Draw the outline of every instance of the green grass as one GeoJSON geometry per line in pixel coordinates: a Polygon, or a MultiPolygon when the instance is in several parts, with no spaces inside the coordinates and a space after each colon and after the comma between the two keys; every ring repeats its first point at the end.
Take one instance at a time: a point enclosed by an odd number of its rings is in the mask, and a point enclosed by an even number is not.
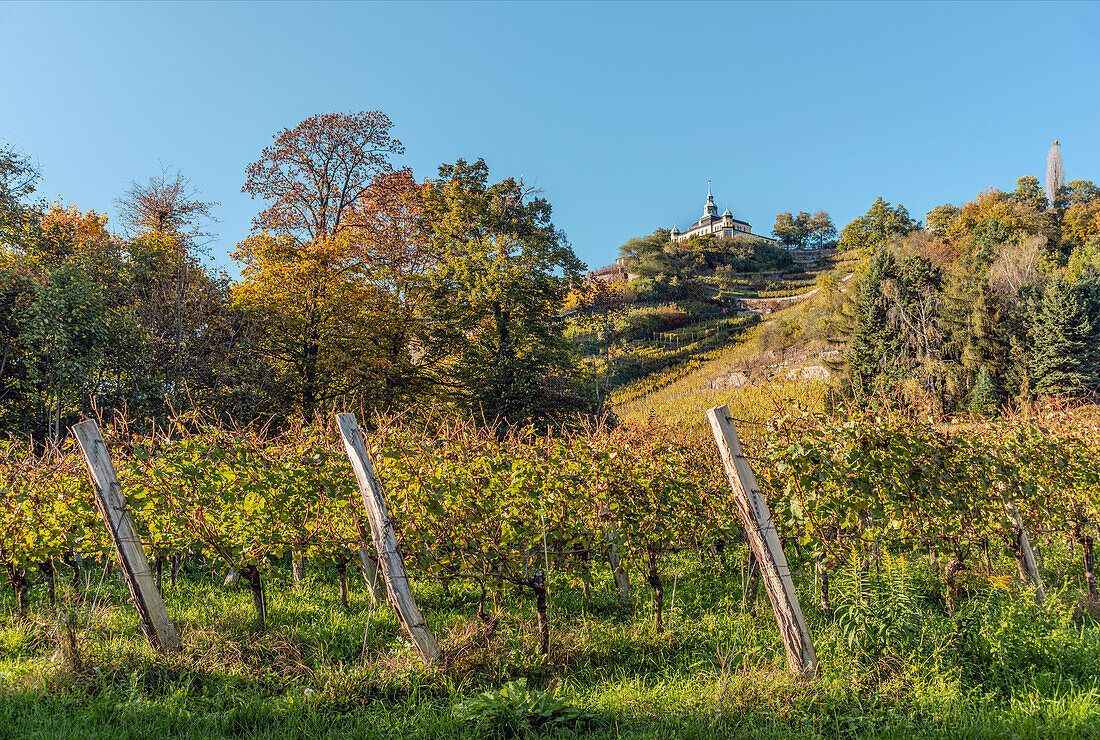
{"type": "MultiPolygon", "coordinates": [[[[506,737],[507,727],[462,719],[454,709],[463,699],[521,676],[538,689],[559,678],[559,694],[584,711],[586,721],[554,737],[1100,737],[1100,627],[1082,602],[1078,554],[1057,541],[1044,548],[1049,602],[1040,608],[1021,590],[1004,588],[1016,566],[1009,556],[993,553],[994,579],[976,556],[966,576],[967,599],[956,619],[944,614],[940,574],[922,557],[891,556],[872,571],[872,592],[858,618],[822,614],[810,565],[792,558],[792,567],[821,662],[817,679],[801,683],[788,675],[775,621],[763,593],[755,605],[742,603],[745,551],[731,547],[725,565],[684,552],[664,564],[667,632],[653,631],[651,592],[635,573],[633,602],[622,605],[613,592],[609,573],[599,570],[588,596],[563,574],[551,580],[552,655],[538,656],[531,599],[508,588],[496,599],[497,628],[491,631],[475,617],[477,594],[454,584],[417,583],[417,594],[431,626],[454,658],[446,668],[424,669],[403,637],[388,606],[371,607],[361,579],[353,581],[349,610],[340,607],[332,574],[319,570],[296,589],[278,572],[271,586],[268,630],[254,632],[249,594],[194,572],[164,593],[186,649],[181,656],[158,656],[145,645],[123,586],[109,578],[99,590],[96,572],[81,600],[64,588],[61,602],[76,615],[83,670],[62,666],[55,629],[41,585],[34,588],[31,617],[14,619],[11,593],[0,602],[0,738],[257,738],[506,737]],[[900,590],[918,607],[908,613],[888,608],[900,590]]],[[[855,577],[841,570],[833,579],[834,606],[856,603],[855,577]]]]}

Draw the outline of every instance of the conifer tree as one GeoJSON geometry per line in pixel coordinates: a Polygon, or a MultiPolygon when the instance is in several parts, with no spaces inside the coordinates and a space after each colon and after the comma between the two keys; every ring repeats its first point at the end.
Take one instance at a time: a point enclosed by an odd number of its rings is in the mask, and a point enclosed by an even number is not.
{"type": "Polygon", "coordinates": [[[974,386],[971,393],[970,408],[971,413],[977,416],[985,416],[992,412],[996,405],[996,391],[991,377],[987,369],[983,365],[977,373],[974,386]]]}
{"type": "Polygon", "coordinates": [[[895,263],[893,255],[885,245],[880,245],[873,254],[867,271],[860,280],[855,306],[856,323],[846,360],[850,378],[858,394],[864,394],[870,391],[897,341],[888,323],[886,303],[883,288],[884,281],[892,274],[895,263]]]}
{"type": "Polygon", "coordinates": [[[1090,355],[1091,351],[1090,342],[1092,329],[1087,306],[1081,291],[1062,277],[1050,282],[1041,299],[1034,305],[1031,332],[1031,352],[1028,370],[1036,393],[1040,395],[1078,395],[1092,384],[1090,355]]]}

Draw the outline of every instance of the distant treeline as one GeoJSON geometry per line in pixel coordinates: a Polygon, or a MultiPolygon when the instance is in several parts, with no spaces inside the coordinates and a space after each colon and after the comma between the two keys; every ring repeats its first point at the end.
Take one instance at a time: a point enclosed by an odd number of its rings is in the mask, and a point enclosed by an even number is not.
{"type": "Polygon", "coordinates": [[[243,190],[260,202],[252,231],[235,246],[241,277],[236,281],[203,258],[216,203],[203,202],[182,172],[168,170],[133,185],[118,201],[122,217],[116,232],[99,213],[33,198],[39,175],[33,159],[9,145],[0,147],[0,432],[57,439],[82,412],[124,410],[132,418],[165,418],[174,409],[196,408],[241,422],[310,417],[334,404],[363,409],[399,409],[416,400],[441,403],[493,420],[545,423],[594,409],[588,374],[564,336],[558,313],[571,284],[578,282],[584,267],[552,220],[550,204],[519,179],[491,182],[483,160],[443,165],[435,179],[419,182],[390,162],[403,148],[384,113],[319,114],[278,133],[244,174],[243,190]]]}
{"type": "Polygon", "coordinates": [[[925,226],[911,220],[903,207],[893,207],[879,198],[866,215],[850,223],[841,233],[840,248],[859,249],[867,258],[837,322],[848,339],[846,395],[891,397],[932,414],[968,410],[984,415],[1000,405],[1021,405],[1040,395],[1095,398],[1100,389],[1100,190],[1091,181],[1049,182],[1046,195],[1035,177],[1021,177],[1013,191],[988,190],[964,206],[941,205],[928,212],[925,226]]]}

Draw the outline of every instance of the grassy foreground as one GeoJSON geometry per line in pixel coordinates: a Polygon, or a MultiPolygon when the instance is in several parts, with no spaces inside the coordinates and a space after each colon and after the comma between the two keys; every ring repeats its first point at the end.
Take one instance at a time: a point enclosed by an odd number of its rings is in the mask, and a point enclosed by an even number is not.
{"type": "Polygon", "coordinates": [[[82,600],[63,587],[59,604],[76,616],[80,667],[63,658],[55,621],[46,607],[44,587],[34,588],[33,615],[22,621],[13,618],[14,600],[5,592],[0,614],[0,738],[338,738],[555,736],[560,737],[1100,737],[1100,625],[1082,604],[1080,583],[1055,581],[1057,573],[1078,573],[1075,554],[1055,540],[1044,548],[1050,599],[1041,607],[1013,584],[1014,561],[993,552],[992,567],[973,562],[966,581],[969,597],[954,620],[944,614],[940,573],[926,560],[888,554],[861,583],[857,572],[833,574],[833,616],[821,612],[811,567],[792,558],[792,568],[821,659],[819,676],[808,683],[789,678],[776,626],[762,589],[755,604],[744,604],[745,551],[731,547],[725,564],[685,553],[670,559],[665,574],[666,632],[654,633],[649,589],[636,577],[632,603],[620,603],[605,572],[584,598],[580,585],[554,581],[551,593],[552,655],[538,656],[532,600],[509,590],[489,605],[495,627],[475,617],[478,595],[455,585],[417,584],[428,621],[453,657],[446,668],[423,669],[400,633],[389,607],[372,607],[361,579],[354,582],[347,611],[340,606],[334,578],[319,570],[296,589],[284,580],[271,584],[269,629],[253,633],[250,594],[194,572],[164,592],[186,648],[181,657],[156,656],[145,645],[121,584],[90,571],[82,600]],[[464,708],[461,701],[519,676],[534,690],[560,680],[555,696],[577,716],[552,728],[464,708]]]}

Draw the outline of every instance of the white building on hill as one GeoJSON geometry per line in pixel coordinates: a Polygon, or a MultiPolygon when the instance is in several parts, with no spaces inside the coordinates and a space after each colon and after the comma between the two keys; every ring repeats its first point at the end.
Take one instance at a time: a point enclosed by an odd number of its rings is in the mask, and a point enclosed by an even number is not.
{"type": "Polygon", "coordinates": [[[728,207],[720,217],[711,190],[711,184],[708,179],[708,194],[702,217],[691,226],[687,231],[681,232],[674,226],[671,232],[671,238],[675,241],[680,242],[685,241],[695,236],[702,236],[710,234],[728,237],[738,235],[775,244],[779,243],[775,239],[752,233],[750,222],[734,219],[728,207]]]}

